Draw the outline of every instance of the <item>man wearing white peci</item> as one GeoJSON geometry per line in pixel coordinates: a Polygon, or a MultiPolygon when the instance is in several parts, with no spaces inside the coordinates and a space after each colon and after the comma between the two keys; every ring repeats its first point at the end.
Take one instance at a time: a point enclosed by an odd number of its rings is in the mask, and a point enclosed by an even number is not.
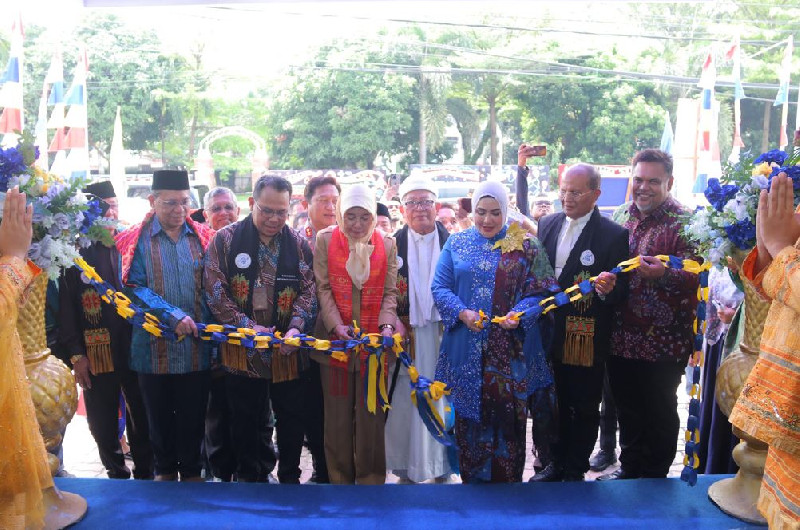
{"type": "MultiPolygon", "coordinates": [[[[442,331],[439,314],[433,302],[431,286],[440,251],[449,234],[443,225],[436,221],[436,209],[437,189],[435,183],[423,177],[408,177],[398,189],[406,225],[394,235],[398,251],[398,267],[397,330],[407,339],[408,349],[421,376],[433,380],[439,353],[442,331]]],[[[397,363],[390,373],[391,408],[385,431],[387,469],[399,477],[398,483],[415,483],[435,478],[438,483],[447,481],[451,473],[445,447],[431,437],[410,400],[410,380],[406,368],[397,363]]],[[[444,406],[441,400],[438,404],[440,414],[444,417],[444,406]]]]}

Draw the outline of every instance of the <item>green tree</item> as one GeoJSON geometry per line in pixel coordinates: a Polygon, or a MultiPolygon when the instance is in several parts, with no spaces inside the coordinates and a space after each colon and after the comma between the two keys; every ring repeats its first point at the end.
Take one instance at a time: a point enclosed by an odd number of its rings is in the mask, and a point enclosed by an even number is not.
{"type": "Polygon", "coordinates": [[[276,96],[272,109],[271,123],[277,139],[272,161],[274,167],[288,168],[307,167],[355,168],[360,167],[371,168],[378,154],[384,157],[406,152],[413,135],[413,121],[409,111],[415,100],[412,79],[402,75],[380,74],[329,70],[325,71],[306,72],[276,96]]]}

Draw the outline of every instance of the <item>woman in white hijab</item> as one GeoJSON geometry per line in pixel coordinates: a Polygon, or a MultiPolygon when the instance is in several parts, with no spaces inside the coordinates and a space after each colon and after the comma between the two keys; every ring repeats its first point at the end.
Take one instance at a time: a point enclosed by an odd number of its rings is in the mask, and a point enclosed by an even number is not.
{"type": "Polygon", "coordinates": [[[521,480],[525,459],[527,399],[535,390],[552,384],[552,375],[547,366],[535,314],[531,310],[558,285],[545,251],[537,239],[526,236],[523,229],[512,230],[506,225],[508,212],[508,195],[504,186],[497,182],[483,182],[476,189],[471,200],[475,226],[449,237],[440,254],[432,287],[433,297],[445,328],[435,378],[447,384],[455,411],[455,430],[461,475],[463,483],[498,482],[517,482],[521,480]],[[481,321],[480,312],[488,316],[508,317],[523,311],[522,318],[505,320],[498,324],[481,321]]]}
{"type": "MultiPolygon", "coordinates": [[[[314,264],[321,318],[332,340],[353,338],[352,322],[356,322],[363,333],[381,333],[385,336],[393,335],[396,318],[396,300],[397,252],[394,240],[376,229],[376,204],[374,191],[361,184],[343,188],[337,207],[337,225],[320,231],[317,236],[314,264]]],[[[330,481],[335,484],[381,484],[385,483],[384,414],[380,409],[374,414],[367,411],[363,397],[365,370],[364,355],[355,354],[351,349],[348,362],[341,362],[319,354],[312,355],[320,362],[325,408],[325,449],[330,481]]]]}

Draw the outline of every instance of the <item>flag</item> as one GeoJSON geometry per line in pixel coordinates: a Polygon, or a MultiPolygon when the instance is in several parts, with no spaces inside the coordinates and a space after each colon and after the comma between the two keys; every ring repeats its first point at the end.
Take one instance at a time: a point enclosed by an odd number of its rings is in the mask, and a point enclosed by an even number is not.
{"type": "Polygon", "coordinates": [[[660,150],[670,154],[672,154],[674,138],[673,130],[670,119],[669,111],[665,111],[665,123],[664,128],[661,139],[660,150]]]}
{"type": "Polygon", "coordinates": [[[87,104],[86,82],[88,70],[88,60],[85,49],[81,47],[73,75],[72,83],[64,98],[64,102],[69,108],[63,122],[64,127],[68,128],[62,146],[70,151],[66,161],[67,172],[61,176],[73,178],[88,177],[89,173],[87,104]]]}
{"type": "Polygon", "coordinates": [[[736,36],[725,57],[733,62],[732,74],[734,82],[734,132],[731,152],[729,157],[729,161],[734,164],[739,161],[740,151],[744,144],[741,138],[741,101],[745,96],[741,79],[741,56],[740,37],[736,36]]]}
{"type": "Polygon", "coordinates": [[[118,105],[114,124],[113,135],[110,150],[110,166],[109,170],[111,182],[118,194],[122,197],[126,196],[127,190],[127,185],[125,177],[125,153],[123,145],[121,114],[121,109],[118,105]]]}
{"type": "Polygon", "coordinates": [[[3,109],[0,115],[0,133],[11,135],[7,140],[16,141],[14,130],[22,131],[24,123],[23,116],[23,89],[22,85],[23,51],[23,41],[24,35],[20,14],[12,24],[11,33],[11,43],[8,63],[0,79],[0,105],[3,109]]]}
{"type": "Polygon", "coordinates": [[[790,34],[781,67],[779,89],[773,106],[783,105],[782,113],[781,126],[779,138],[779,148],[782,149],[788,145],[788,136],[786,131],[788,123],[789,83],[790,85],[791,68],[793,49],[793,38],[790,34]]]}
{"type": "Polygon", "coordinates": [[[40,156],[35,160],[35,165],[44,171],[48,171],[48,163],[47,118],[47,86],[45,82],[42,92],[39,105],[37,120],[35,127],[35,139],[34,144],[39,150],[40,156]]]}
{"type": "MultiPolygon", "coordinates": [[[[714,88],[716,81],[715,51],[713,45],[707,55],[702,67],[702,72],[698,87],[702,88],[699,116],[698,133],[697,172],[694,186],[692,190],[693,193],[703,193],[707,186],[707,182],[712,169],[712,132],[716,130],[714,120],[715,116],[714,109],[714,88]]],[[[713,141],[716,142],[716,137],[713,141]]]]}

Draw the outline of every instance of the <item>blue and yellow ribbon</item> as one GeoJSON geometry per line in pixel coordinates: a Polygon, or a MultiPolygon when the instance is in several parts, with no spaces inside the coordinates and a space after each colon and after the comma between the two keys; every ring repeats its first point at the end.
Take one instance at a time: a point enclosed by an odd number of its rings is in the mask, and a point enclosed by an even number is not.
{"type": "MultiPolygon", "coordinates": [[[[444,383],[427,379],[420,374],[403,347],[403,338],[397,334],[390,338],[377,333],[363,334],[355,324],[353,340],[321,340],[302,333],[285,339],[280,333],[257,332],[253,329],[217,324],[196,323],[201,340],[233,344],[254,349],[265,349],[278,347],[284,344],[295,347],[312,349],[329,355],[335,359],[346,362],[350,351],[366,350],[368,372],[365,381],[365,407],[374,414],[379,406],[384,411],[390,408],[386,390],[386,364],[384,357],[386,351],[392,350],[408,370],[411,381],[411,399],[428,431],[436,440],[445,445],[452,445],[453,441],[445,426],[445,422],[435,407],[435,402],[450,394],[444,383]]],[[[691,395],[686,433],[685,459],[681,479],[692,485],[696,484],[699,461],[697,450],[699,439],[700,370],[703,362],[702,348],[708,290],[708,272],[712,264],[665,255],[656,256],[666,267],[698,274],[699,278],[697,317],[694,324],[694,346],[691,395]]],[[[183,340],[175,332],[153,315],[144,311],[102,279],[84,259],[78,258],[75,262],[89,282],[98,292],[103,300],[116,308],[118,314],[134,325],[156,336],[170,340],[183,340]]],[[[577,302],[593,291],[597,275],[541,300],[534,308],[508,315],[491,317],[481,310],[476,324],[480,330],[488,323],[498,324],[510,320],[518,320],[524,315],[535,318],[561,306],[577,302]]],[[[615,274],[626,273],[641,266],[641,255],[621,262],[609,272],[615,274]]]]}

